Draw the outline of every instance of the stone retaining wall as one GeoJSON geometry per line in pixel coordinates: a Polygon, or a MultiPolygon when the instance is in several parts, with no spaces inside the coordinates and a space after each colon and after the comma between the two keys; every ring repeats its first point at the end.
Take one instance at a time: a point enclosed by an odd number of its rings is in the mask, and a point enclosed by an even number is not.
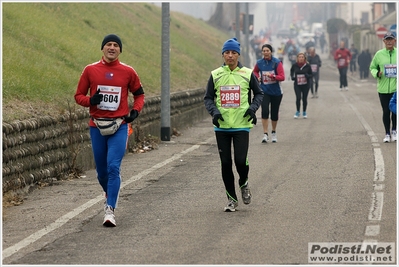
{"type": "MultiPolygon", "coordinates": [[[[41,183],[50,183],[55,180],[65,179],[71,174],[90,169],[95,167],[92,154],[88,123],[89,116],[88,109],[80,107],[68,114],[52,117],[47,116],[8,123],[3,122],[3,168],[2,172],[3,190],[3,195],[8,192],[18,190],[25,191],[41,183]]],[[[195,89],[171,94],[170,101],[171,128],[179,129],[189,127],[209,116],[203,104],[204,89],[195,89]]],[[[159,139],[160,132],[161,106],[161,96],[146,98],[144,107],[140,115],[132,124],[134,132],[129,138],[127,150],[131,150],[136,140],[140,139],[139,135],[146,136],[150,135],[159,139]]]]}

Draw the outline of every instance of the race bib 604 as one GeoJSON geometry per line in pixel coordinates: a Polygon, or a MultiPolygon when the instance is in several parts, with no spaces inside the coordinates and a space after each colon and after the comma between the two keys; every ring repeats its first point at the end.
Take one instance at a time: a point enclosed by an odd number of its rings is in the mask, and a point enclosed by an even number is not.
{"type": "Polygon", "coordinates": [[[97,108],[103,110],[116,111],[118,108],[120,104],[121,93],[122,89],[121,87],[98,85],[97,90],[100,89],[100,94],[104,95],[103,96],[103,99],[99,105],[97,105],[97,108]]]}

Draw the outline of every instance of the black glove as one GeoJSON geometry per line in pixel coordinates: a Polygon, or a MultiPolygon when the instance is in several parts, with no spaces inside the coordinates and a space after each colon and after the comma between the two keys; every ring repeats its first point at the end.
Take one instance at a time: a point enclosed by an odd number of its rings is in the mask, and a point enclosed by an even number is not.
{"type": "Polygon", "coordinates": [[[131,110],[131,111],[129,116],[125,116],[125,122],[128,123],[129,123],[133,121],[138,117],[139,113],[137,110],[131,110]]]}
{"type": "Polygon", "coordinates": [[[382,74],[382,72],[380,76],[380,67],[378,64],[377,69],[377,78],[381,78],[382,74]]]}
{"type": "Polygon", "coordinates": [[[92,105],[96,105],[101,104],[99,103],[103,100],[103,96],[104,95],[100,94],[100,89],[98,89],[98,90],[90,99],[90,104],[92,105]]]}
{"type": "Polygon", "coordinates": [[[254,111],[250,109],[248,109],[245,113],[243,117],[245,117],[249,115],[251,117],[247,120],[250,121],[252,120],[252,122],[255,126],[257,122],[257,119],[254,111]]]}
{"type": "Polygon", "coordinates": [[[218,128],[220,127],[219,120],[218,122],[219,118],[221,121],[225,121],[224,120],[221,114],[215,114],[213,117],[213,124],[218,128]]]}

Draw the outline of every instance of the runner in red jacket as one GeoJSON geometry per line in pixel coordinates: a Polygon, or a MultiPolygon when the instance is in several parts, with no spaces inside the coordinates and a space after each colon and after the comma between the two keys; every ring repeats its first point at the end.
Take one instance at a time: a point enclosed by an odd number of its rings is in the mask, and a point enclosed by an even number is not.
{"type": "Polygon", "coordinates": [[[340,44],[340,48],[336,50],[334,55],[334,59],[337,63],[337,67],[339,72],[340,78],[340,89],[342,92],[342,89],[348,90],[348,86],[347,75],[348,67],[350,63],[352,56],[349,50],[350,49],[345,48],[345,42],[341,40],[340,44]]]}
{"type": "Polygon", "coordinates": [[[98,62],[86,66],[83,71],[80,78],[75,95],[75,100],[77,104],[85,107],[89,107],[89,112],[91,117],[89,122],[91,139],[98,180],[105,193],[106,199],[104,207],[105,213],[103,226],[116,226],[114,211],[116,207],[121,183],[120,169],[121,163],[125,153],[128,137],[128,124],[137,118],[144,105],[144,92],[139,78],[135,70],[130,66],[120,62],[118,58],[122,50],[122,41],[117,35],[111,34],[104,37],[101,47],[103,54],[102,59],[98,62]],[[115,133],[108,135],[103,135],[92,119],[123,119],[122,123],[115,133]],[[132,92],[134,101],[132,109],[129,111],[128,94],[132,92]]]}

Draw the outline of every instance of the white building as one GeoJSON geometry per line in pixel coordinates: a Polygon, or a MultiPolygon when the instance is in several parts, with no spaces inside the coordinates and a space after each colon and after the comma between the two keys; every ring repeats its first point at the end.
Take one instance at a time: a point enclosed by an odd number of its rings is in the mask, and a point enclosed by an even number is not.
{"type": "Polygon", "coordinates": [[[337,15],[339,15],[339,18],[343,19],[349,25],[357,25],[368,24],[372,23],[372,3],[370,2],[348,2],[346,3],[342,3],[338,6],[337,15]]]}

